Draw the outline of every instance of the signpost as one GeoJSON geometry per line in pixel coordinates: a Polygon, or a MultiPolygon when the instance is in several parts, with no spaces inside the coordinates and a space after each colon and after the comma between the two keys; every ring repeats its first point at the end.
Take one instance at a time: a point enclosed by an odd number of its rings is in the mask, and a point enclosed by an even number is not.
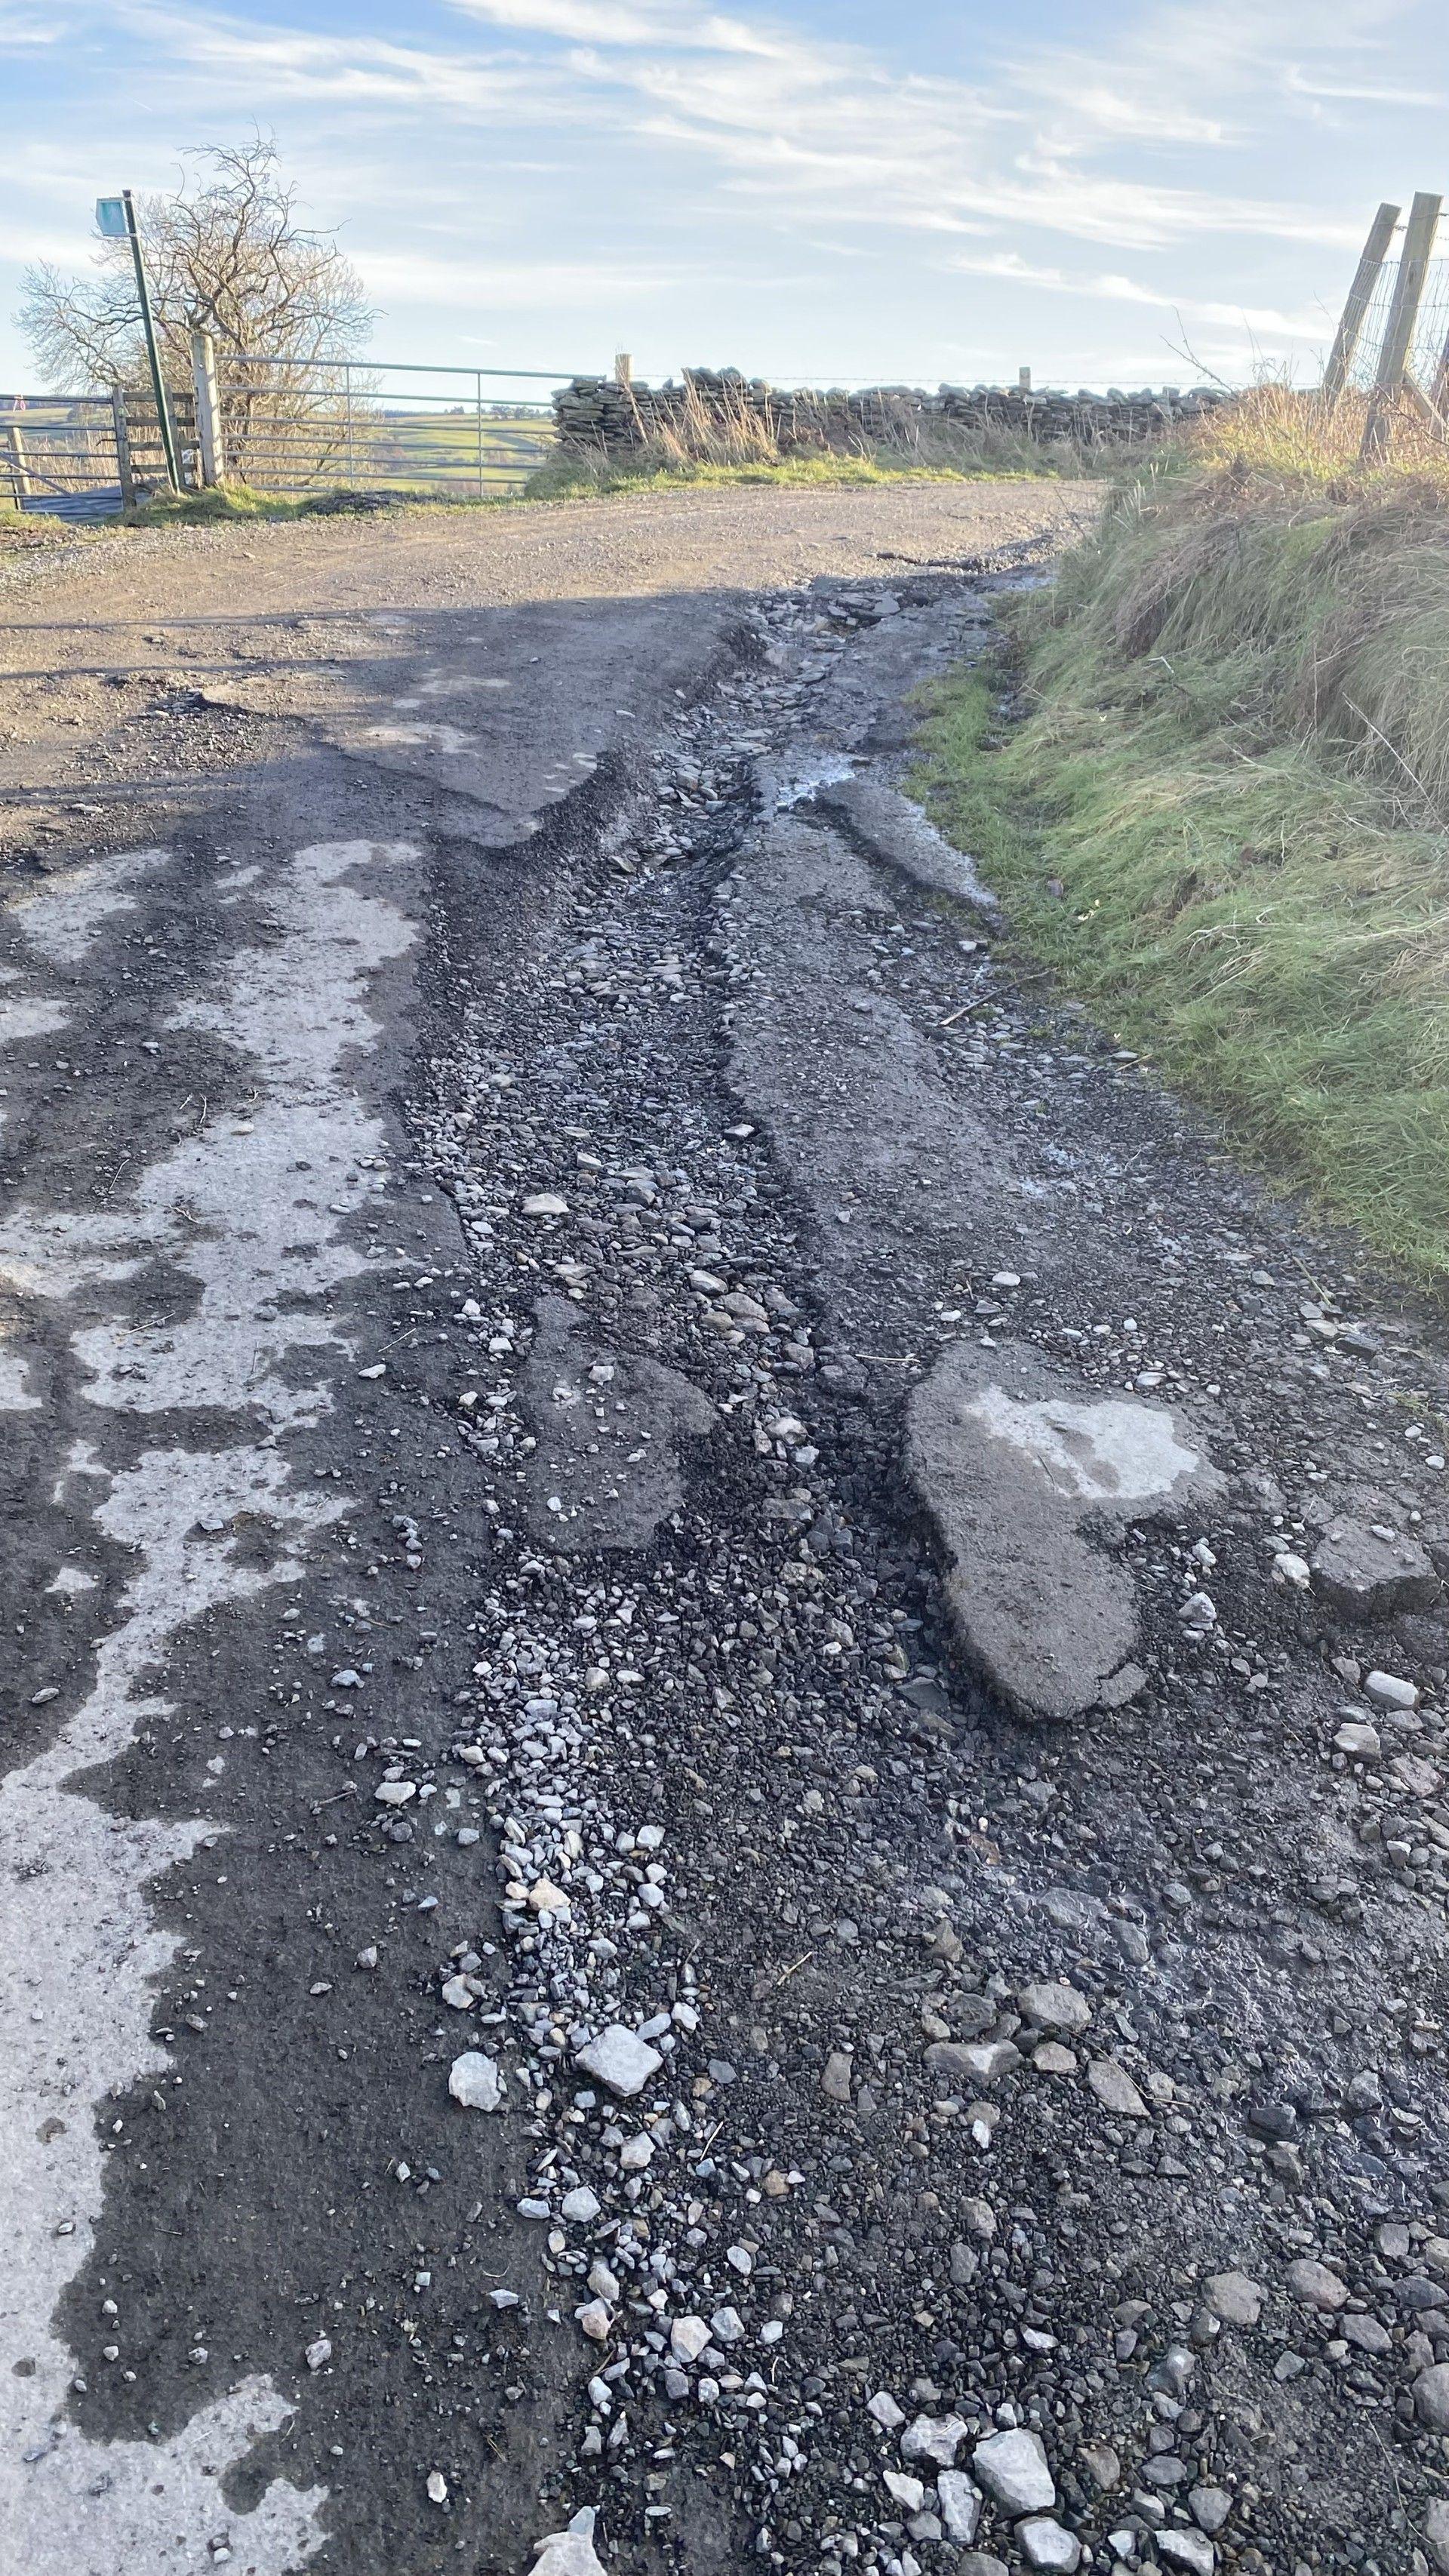
{"type": "Polygon", "coordinates": [[[130,245],[152,384],[157,407],[160,436],[171,490],[179,494],[182,488],[174,428],[163,378],[151,304],[131,192],[127,188],[119,198],[101,198],[96,201],[96,222],[103,239],[126,239],[130,245]]]}

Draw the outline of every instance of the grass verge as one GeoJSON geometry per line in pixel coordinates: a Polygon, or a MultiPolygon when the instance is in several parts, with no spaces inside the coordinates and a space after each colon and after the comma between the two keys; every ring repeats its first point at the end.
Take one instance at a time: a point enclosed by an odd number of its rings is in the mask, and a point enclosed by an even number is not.
{"type": "Polygon", "coordinates": [[[705,460],[681,462],[584,454],[559,454],[533,473],[524,487],[525,500],[547,500],[736,486],[812,487],[850,485],[877,485],[905,480],[963,480],[962,467],[920,463],[903,456],[886,463],[867,456],[804,455],[769,461],[763,459],[729,463],[705,460]]]}
{"type": "Polygon", "coordinates": [[[1240,1146],[1424,1277],[1449,1275],[1449,501],[1414,475],[1352,480],[1189,451],[1118,494],[1095,535],[1068,558],[1055,591],[1012,609],[1001,668],[955,675],[936,691],[923,723],[919,785],[935,817],[1003,895],[1027,948],[1182,1088],[1218,1110],[1240,1146]]]}

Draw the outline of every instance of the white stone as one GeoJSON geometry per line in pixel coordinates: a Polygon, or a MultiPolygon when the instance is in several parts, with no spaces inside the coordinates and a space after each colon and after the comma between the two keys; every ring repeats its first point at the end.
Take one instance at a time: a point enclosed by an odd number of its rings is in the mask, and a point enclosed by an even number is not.
{"type": "Polygon", "coordinates": [[[1421,1693],[1413,1683],[1405,1678],[1375,1669],[1368,1674],[1364,1686],[1367,1696],[1381,1706],[1408,1711],[1417,1710],[1421,1700],[1421,1693]]]}
{"type": "Polygon", "coordinates": [[[1216,2554],[1213,2544],[1206,2534],[1183,2526],[1169,2525],[1155,2533],[1155,2546],[1159,2559],[1191,2571],[1189,2576],[1212,2576],[1216,2563],[1216,2554]]]}
{"type": "Polygon", "coordinates": [[[901,2451],[904,2459],[926,2461],[940,2468],[950,2468],[970,2428],[959,2415],[953,2413],[945,2418],[937,2419],[924,2415],[918,2416],[901,2435],[901,2451]]]}
{"type": "Polygon", "coordinates": [[[981,2493],[965,2472],[947,2468],[939,2474],[937,2482],[938,2502],[947,2537],[969,2548],[975,2539],[983,2504],[981,2493]]]}
{"type": "Polygon", "coordinates": [[[1347,1721],[1337,1729],[1334,1739],[1335,1748],[1350,1759],[1374,1761],[1379,1758],[1382,1747],[1378,1729],[1366,1721],[1347,1721]]]}
{"type": "Polygon", "coordinates": [[[566,1215],[569,1211],[567,1201],[556,1193],[540,1192],[532,1195],[522,1203],[522,1214],[527,1217],[542,1218],[566,1215]]]}
{"type": "Polygon", "coordinates": [[[904,2411],[888,2391],[879,2391],[867,2401],[867,2412],[887,2431],[896,2429],[905,2422],[904,2411]]]}
{"type": "Polygon", "coordinates": [[[598,2298],[576,2309],[576,2319],[582,2331],[589,2339],[602,2343],[608,2340],[611,2329],[612,2319],[610,2307],[602,2298],[598,2298]]]}
{"type": "Polygon", "coordinates": [[[661,2054],[624,2025],[613,2024],[607,2027],[576,2054],[576,2065],[621,2097],[628,2097],[640,2092],[664,2063],[661,2054]]]}
{"type": "Polygon", "coordinates": [[[973,2452],[973,2468],[977,2479],[1005,2511],[1018,2515],[1049,2510],[1056,2502],[1055,2486],[1040,2437],[1032,2431],[1020,2428],[998,2432],[977,2444],[973,2452]]]}
{"type": "Polygon", "coordinates": [[[585,2184],[569,2190],[560,2204],[562,2216],[571,2223],[589,2224],[600,2215],[601,2203],[592,2189],[585,2184]]]}
{"type": "Polygon", "coordinates": [[[374,1796],[376,1801],[390,1807],[400,1807],[411,1801],[416,1795],[416,1783],[409,1781],[384,1781],[375,1788],[374,1796]]]}
{"type": "Polygon", "coordinates": [[[607,2576],[593,2546],[594,2509],[586,2507],[575,2515],[565,2531],[547,2536],[536,2545],[537,2552],[530,2576],[607,2576]]]}
{"type": "Polygon", "coordinates": [[[1015,1999],[1025,2021],[1045,2029],[1076,2036],[1084,2031],[1092,2017],[1089,1999],[1072,1985],[1059,1981],[1045,1981],[1024,1986],[1015,1999]]]}
{"type": "Polygon", "coordinates": [[[641,2172],[649,2167],[655,2152],[655,2141],[648,2132],[640,2132],[625,2141],[619,2152],[619,2162],[621,2169],[627,2172],[641,2172]]]}
{"type": "Polygon", "coordinates": [[[919,2512],[924,2505],[925,2487],[919,2479],[895,2470],[888,2470],[883,2473],[885,2486],[892,2497],[905,2511],[912,2513],[919,2512]]]}
{"type": "Polygon", "coordinates": [[[698,2315],[691,2314],[675,2318],[670,2324],[670,2346],[675,2358],[683,2365],[691,2365],[699,2359],[711,2340],[711,2329],[707,2322],[698,2315]]]}
{"type": "Polygon", "coordinates": [[[1147,2106],[1128,2072],[1114,2059],[1102,2059],[1089,2062],[1087,2077],[1091,2090],[1105,2109],[1120,2116],[1136,2119],[1149,2117],[1147,2106]]]}
{"type": "Polygon", "coordinates": [[[1072,2576],[1081,2560],[1081,2546],[1073,2534],[1050,2516],[1024,2520],[1017,2528],[1016,2537],[1030,2567],[1062,2572],[1062,2576],[1072,2576]]]}
{"type": "Polygon", "coordinates": [[[506,2087],[505,2079],[496,2061],[482,2052],[466,2051],[455,2059],[449,2073],[448,2088],[451,2098],[466,2109],[492,2113],[501,2107],[506,2087]]]}

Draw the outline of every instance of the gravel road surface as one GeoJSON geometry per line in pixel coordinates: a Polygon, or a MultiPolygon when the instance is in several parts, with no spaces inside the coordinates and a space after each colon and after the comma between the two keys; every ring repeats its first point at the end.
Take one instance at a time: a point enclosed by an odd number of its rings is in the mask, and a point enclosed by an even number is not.
{"type": "Polygon", "coordinates": [[[713,493],[523,512],[161,534],[28,557],[7,572],[0,758],[0,1381],[9,1613],[0,1676],[0,2120],[9,2209],[0,2326],[2,2575],[725,2576],[999,2576],[1020,2569],[1449,2572],[1449,2171],[1444,2090],[1449,1369],[1442,1321],[1238,1171],[1214,1135],[1024,966],[993,900],[905,797],[914,690],[988,641],[996,593],[1041,569],[1094,500],[1069,485],[713,493]]]}

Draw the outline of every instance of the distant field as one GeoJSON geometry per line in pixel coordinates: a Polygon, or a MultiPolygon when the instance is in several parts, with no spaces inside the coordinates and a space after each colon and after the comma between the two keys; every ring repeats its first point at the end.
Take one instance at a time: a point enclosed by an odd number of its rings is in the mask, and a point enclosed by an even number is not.
{"type": "Polygon", "coordinates": [[[555,441],[551,417],[540,413],[379,410],[355,410],[351,421],[329,422],[321,435],[313,422],[261,427],[238,444],[233,469],[261,488],[282,492],[342,482],[381,488],[435,489],[459,494],[500,492],[519,486],[552,451],[555,441]]]}

